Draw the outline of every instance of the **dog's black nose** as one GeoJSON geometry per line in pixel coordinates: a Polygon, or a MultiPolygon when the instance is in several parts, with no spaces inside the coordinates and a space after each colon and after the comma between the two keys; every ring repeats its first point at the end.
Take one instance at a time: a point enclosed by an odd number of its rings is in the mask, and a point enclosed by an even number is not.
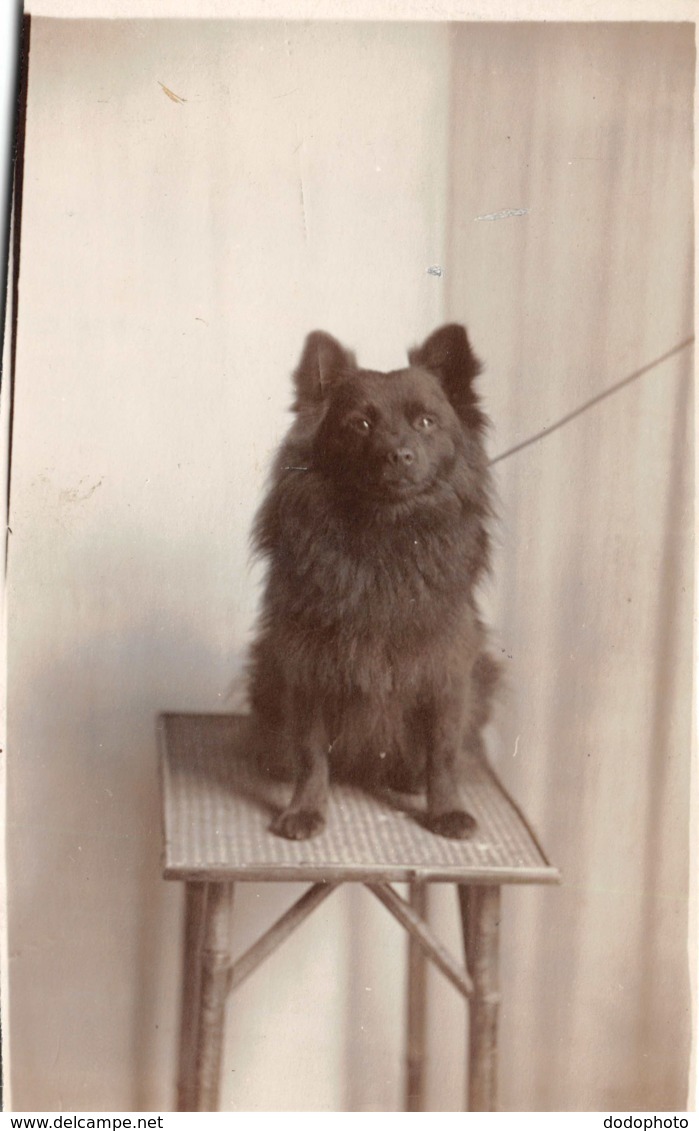
{"type": "Polygon", "coordinates": [[[415,456],[413,450],[408,447],[401,447],[393,450],[389,453],[388,458],[389,462],[395,466],[403,465],[404,466],[409,466],[414,462],[415,456]]]}

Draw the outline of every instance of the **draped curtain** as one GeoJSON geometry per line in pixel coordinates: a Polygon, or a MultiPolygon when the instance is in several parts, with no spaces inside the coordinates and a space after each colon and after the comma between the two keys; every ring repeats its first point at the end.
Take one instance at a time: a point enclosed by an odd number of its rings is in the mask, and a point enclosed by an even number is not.
{"type": "Polygon", "coordinates": [[[494,747],[499,770],[529,814],[564,878],[561,889],[509,893],[504,920],[503,1108],[521,1110],[682,1109],[686,1103],[690,1020],[687,918],[692,684],[693,364],[692,99],[694,76],[694,29],[687,25],[539,25],[460,26],[453,33],[447,315],[468,318],[474,342],[488,362],[480,387],[496,427],[490,443],[494,458],[545,430],[552,432],[500,461],[495,468],[500,504],[494,579],[487,595],[507,679],[494,747]],[[555,430],[557,421],[619,384],[620,388],[555,430]],[[487,219],[507,209],[524,213],[487,219]]]}

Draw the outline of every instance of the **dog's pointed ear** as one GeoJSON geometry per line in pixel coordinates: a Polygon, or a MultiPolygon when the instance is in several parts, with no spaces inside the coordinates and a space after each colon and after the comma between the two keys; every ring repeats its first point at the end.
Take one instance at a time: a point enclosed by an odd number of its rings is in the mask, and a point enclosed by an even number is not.
{"type": "Polygon", "coordinates": [[[293,377],[297,395],[293,408],[297,410],[306,406],[320,404],[336,381],[356,369],[356,363],[354,355],[342,347],[338,341],[330,335],[322,331],[313,331],[307,336],[301,358],[293,377]]]}
{"type": "Polygon", "coordinates": [[[453,407],[462,415],[466,415],[476,404],[476,396],[472,385],[482,368],[480,361],[472,351],[465,328],[461,324],[447,324],[432,333],[421,346],[416,347],[409,351],[409,359],[411,364],[428,370],[438,377],[453,407]]]}

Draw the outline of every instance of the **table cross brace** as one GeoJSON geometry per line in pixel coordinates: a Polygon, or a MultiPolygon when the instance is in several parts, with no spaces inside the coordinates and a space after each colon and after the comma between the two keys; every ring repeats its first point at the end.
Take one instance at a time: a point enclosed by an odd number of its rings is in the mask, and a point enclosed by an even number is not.
{"type": "MultiPolygon", "coordinates": [[[[227,991],[231,991],[243,983],[266,958],[272,954],[340,884],[315,883],[237,960],[228,963],[227,991]]],[[[364,883],[365,887],[379,900],[408,932],[427,956],[465,998],[473,994],[473,984],[466,970],[452,957],[421,916],[388,883],[364,883]]]]}
{"type": "Polygon", "coordinates": [[[410,934],[429,958],[462,995],[467,998],[473,994],[474,988],[471,979],[465,969],[450,954],[431,930],[425,921],[406,900],[399,895],[390,884],[384,883],[377,884],[365,883],[366,887],[373,893],[410,934]]]}
{"type": "Polygon", "coordinates": [[[230,965],[227,987],[229,991],[235,989],[300,925],[340,884],[315,883],[238,959],[230,965]]]}

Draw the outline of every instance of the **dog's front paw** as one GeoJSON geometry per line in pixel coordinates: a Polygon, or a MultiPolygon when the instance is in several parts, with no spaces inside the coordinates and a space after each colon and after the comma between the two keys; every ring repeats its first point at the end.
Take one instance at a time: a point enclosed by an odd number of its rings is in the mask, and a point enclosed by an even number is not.
{"type": "Polygon", "coordinates": [[[434,815],[428,815],[426,823],[428,828],[437,835],[452,839],[468,839],[473,833],[477,824],[474,818],[464,810],[457,809],[434,815]]]}
{"type": "Polygon", "coordinates": [[[300,810],[287,810],[281,813],[272,823],[270,827],[271,831],[277,835],[290,840],[304,840],[316,836],[322,832],[325,826],[325,818],[320,811],[312,809],[302,809],[300,810]]]}

